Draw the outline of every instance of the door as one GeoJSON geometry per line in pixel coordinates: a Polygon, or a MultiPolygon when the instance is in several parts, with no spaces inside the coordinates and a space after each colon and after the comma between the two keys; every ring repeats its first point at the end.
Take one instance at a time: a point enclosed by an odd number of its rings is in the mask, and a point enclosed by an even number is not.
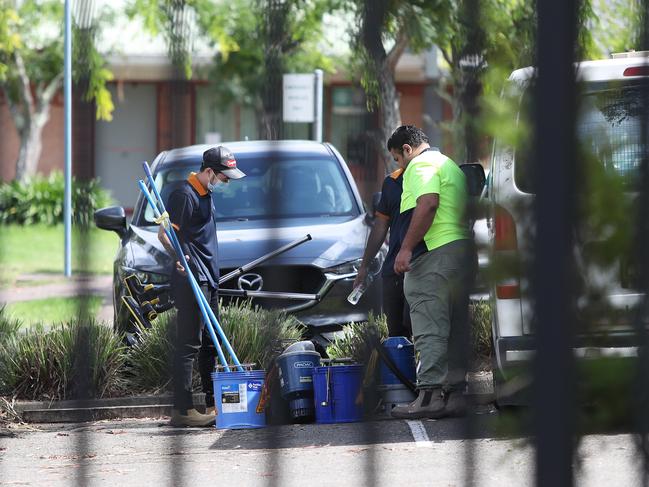
{"type": "Polygon", "coordinates": [[[143,177],[141,162],[145,160],[151,162],[156,154],[156,119],[157,115],[156,98],[156,85],[152,83],[125,83],[120,86],[113,85],[109,86],[115,107],[112,122],[98,121],[96,125],[95,166],[95,175],[100,178],[102,186],[110,191],[117,204],[129,209],[133,208],[139,191],[137,181],[143,177]]]}

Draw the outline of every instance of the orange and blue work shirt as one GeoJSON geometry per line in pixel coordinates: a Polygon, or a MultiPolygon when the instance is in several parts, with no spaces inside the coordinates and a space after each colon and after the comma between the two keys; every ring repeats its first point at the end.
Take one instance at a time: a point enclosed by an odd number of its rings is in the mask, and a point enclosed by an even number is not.
{"type": "Polygon", "coordinates": [[[218,245],[213,204],[210,192],[200,183],[195,173],[191,173],[185,183],[170,194],[167,206],[167,210],[170,216],[170,220],[175,230],[185,254],[190,256],[189,266],[197,281],[206,283],[213,288],[218,288],[219,271],[218,262],[218,245]]]}
{"type": "Polygon", "coordinates": [[[387,176],[384,180],[382,187],[380,200],[376,208],[376,218],[384,218],[389,220],[389,228],[388,251],[382,269],[381,275],[384,277],[391,277],[396,276],[394,269],[394,262],[400,249],[402,234],[406,231],[410,221],[410,217],[400,214],[400,206],[402,194],[403,175],[404,169],[398,169],[387,176]]]}

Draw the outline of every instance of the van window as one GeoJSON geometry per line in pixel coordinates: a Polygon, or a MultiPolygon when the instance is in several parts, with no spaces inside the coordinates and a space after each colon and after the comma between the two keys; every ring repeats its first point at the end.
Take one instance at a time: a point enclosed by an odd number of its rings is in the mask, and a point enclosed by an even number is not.
{"type": "MultiPolygon", "coordinates": [[[[632,189],[638,181],[639,171],[643,153],[641,133],[641,111],[643,104],[643,87],[637,81],[633,83],[626,82],[590,83],[579,86],[581,91],[576,130],[580,153],[595,157],[607,171],[620,177],[627,188],[632,189]]],[[[517,152],[515,162],[515,183],[520,190],[530,193],[534,193],[534,183],[530,173],[533,160],[517,152]]],[[[551,157],[552,150],[547,150],[548,157],[551,157]]],[[[522,107],[529,105],[525,101],[525,95],[522,107]]]]}

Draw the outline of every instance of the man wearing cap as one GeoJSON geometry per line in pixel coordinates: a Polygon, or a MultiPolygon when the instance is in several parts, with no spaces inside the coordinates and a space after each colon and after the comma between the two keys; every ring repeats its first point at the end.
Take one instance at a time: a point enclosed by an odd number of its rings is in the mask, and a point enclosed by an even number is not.
{"type": "MultiPolygon", "coordinates": [[[[237,168],[234,156],[230,150],[223,146],[217,146],[209,149],[203,153],[203,160],[199,173],[192,172],[184,184],[170,194],[166,207],[191,271],[216,316],[218,316],[218,281],[219,277],[218,248],[214,210],[211,193],[218,183],[228,183],[230,179],[240,179],[246,175],[237,168]]],[[[186,272],[178,260],[171,276],[172,292],[177,312],[173,359],[173,378],[174,404],[171,422],[172,426],[208,426],[214,424],[215,408],[211,377],[216,361],[215,348],[205,328],[200,310],[188,280],[186,272]],[[193,362],[197,355],[199,371],[206,404],[206,414],[201,414],[195,409],[192,399],[192,378],[193,362]]],[[[174,254],[173,248],[161,226],[157,237],[170,254],[174,254]]]]}

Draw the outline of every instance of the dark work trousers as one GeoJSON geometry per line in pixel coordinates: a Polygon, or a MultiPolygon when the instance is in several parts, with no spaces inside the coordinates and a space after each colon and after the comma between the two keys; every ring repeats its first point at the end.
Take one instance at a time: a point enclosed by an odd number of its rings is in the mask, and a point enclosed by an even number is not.
{"type": "MultiPolygon", "coordinates": [[[[203,317],[187,277],[174,272],[172,280],[172,290],[177,311],[173,357],[173,377],[174,407],[182,412],[193,408],[192,393],[192,375],[194,359],[198,356],[198,367],[207,408],[215,405],[211,376],[216,363],[216,350],[203,321],[203,317]]],[[[202,282],[200,288],[218,320],[218,295],[217,290],[202,282]]]]}
{"type": "Polygon", "coordinates": [[[412,331],[409,306],[405,298],[403,286],[403,276],[383,276],[382,281],[383,302],[382,300],[383,312],[386,316],[389,334],[390,337],[404,336],[411,340],[412,336],[412,331]]]}

